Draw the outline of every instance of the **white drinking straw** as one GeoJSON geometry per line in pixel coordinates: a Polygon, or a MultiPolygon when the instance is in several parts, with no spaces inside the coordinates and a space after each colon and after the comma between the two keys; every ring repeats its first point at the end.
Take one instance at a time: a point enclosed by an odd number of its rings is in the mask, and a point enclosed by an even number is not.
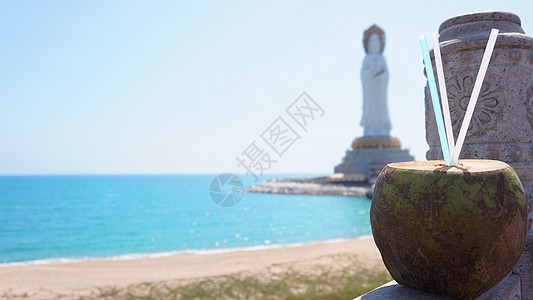
{"type": "MultiPolygon", "coordinates": [[[[444,119],[445,128],[450,156],[453,157],[455,146],[450,114],[447,94],[445,78],[444,79],[443,65],[441,56],[439,40],[438,41],[437,33],[433,33],[432,35],[435,60],[439,85],[440,97],[444,119]]],[[[451,166],[455,166],[450,163],[451,166]]]]}
{"type": "Polygon", "coordinates": [[[460,154],[472,116],[473,116],[473,112],[477,102],[481,88],[496,41],[499,30],[497,29],[492,29],[488,40],[487,44],[473,89],[466,112],[463,121],[451,161],[451,165],[457,165],[460,154]]]}

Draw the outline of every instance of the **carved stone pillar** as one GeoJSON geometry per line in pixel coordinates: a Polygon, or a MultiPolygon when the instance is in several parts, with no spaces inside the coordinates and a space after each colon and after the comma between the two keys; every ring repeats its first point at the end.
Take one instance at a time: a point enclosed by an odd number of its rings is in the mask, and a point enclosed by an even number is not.
{"type": "MultiPolygon", "coordinates": [[[[521,180],[526,192],[530,217],[530,230],[533,202],[533,38],[524,34],[519,17],[511,13],[494,11],[470,13],[451,18],[442,23],[439,29],[440,43],[451,116],[455,139],[458,135],[478,71],[491,28],[496,28],[500,30],[492,57],[464,144],[460,159],[472,158],[501,160],[512,166],[521,180]]],[[[426,85],[425,92],[426,120],[426,138],[430,148],[426,155],[426,159],[443,159],[429,91],[426,85]]]]}

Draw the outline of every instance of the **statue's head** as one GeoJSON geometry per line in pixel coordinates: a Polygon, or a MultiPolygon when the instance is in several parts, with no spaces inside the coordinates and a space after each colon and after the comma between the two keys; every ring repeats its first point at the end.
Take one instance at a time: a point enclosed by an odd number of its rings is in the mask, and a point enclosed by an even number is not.
{"type": "Polygon", "coordinates": [[[381,28],[376,25],[373,25],[364,31],[363,41],[364,49],[367,54],[372,53],[382,53],[384,49],[385,43],[385,33],[381,28]]]}

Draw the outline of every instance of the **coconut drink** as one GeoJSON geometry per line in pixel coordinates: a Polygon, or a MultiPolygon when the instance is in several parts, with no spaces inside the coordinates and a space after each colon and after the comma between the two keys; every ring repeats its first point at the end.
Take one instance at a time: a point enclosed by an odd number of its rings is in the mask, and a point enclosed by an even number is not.
{"type": "Polygon", "coordinates": [[[370,215],[373,235],[386,267],[397,282],[410,287],[453,298],[474,299],[494,286],[508,274],[517,262],[525,246],[527,230],[527,202],[521,182],[513,169],[503,162],[490,160],[460,160],[457,167],[446,167],[442,161],[421,161],[388,164],[381,172],[376,182],[370,215]]]}
{"type": "Polygon", "coordinates": [[[381,172],[376,182],[370,214],[373,237],[381,253],[385,265],[394,279],[399,283],[417,289],[457,299],[475,299],[499,283],[517,263],[525,247],[528,229],[528,213],[526,196],[522,184],[515,171],[506,163],[494,160],[474,159],[459,160],[461,152],[499,33],[498,28],[492,28],[490,32],[459,132],[456,140],[453,132],[438,34],[433,33],[434,56],[439,86],[438,90],[425,35],[420,37],[421,45],[435,123],[444,160],[417,161],[388,164],[381,172]]]}

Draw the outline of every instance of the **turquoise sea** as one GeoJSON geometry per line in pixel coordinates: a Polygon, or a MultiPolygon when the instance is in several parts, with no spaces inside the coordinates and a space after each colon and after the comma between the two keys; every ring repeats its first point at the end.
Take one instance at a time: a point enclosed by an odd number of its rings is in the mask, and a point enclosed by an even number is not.
{"type": "Polygon", "coordinates": [[[214,175],[150,175],[110,176],[0,176],[0,264],[40,263],[98,258],[108,258],[117,259],[148,256],[215,251],[227,251],[237,248],[253,247],[258,248],[280,245],[360,237],[371,234],[369,218],[370,201],[363,197],[281,195],[245,193],[241,201],[233,207],[219,207],[209,197],[209,187],[214,175]]]}

